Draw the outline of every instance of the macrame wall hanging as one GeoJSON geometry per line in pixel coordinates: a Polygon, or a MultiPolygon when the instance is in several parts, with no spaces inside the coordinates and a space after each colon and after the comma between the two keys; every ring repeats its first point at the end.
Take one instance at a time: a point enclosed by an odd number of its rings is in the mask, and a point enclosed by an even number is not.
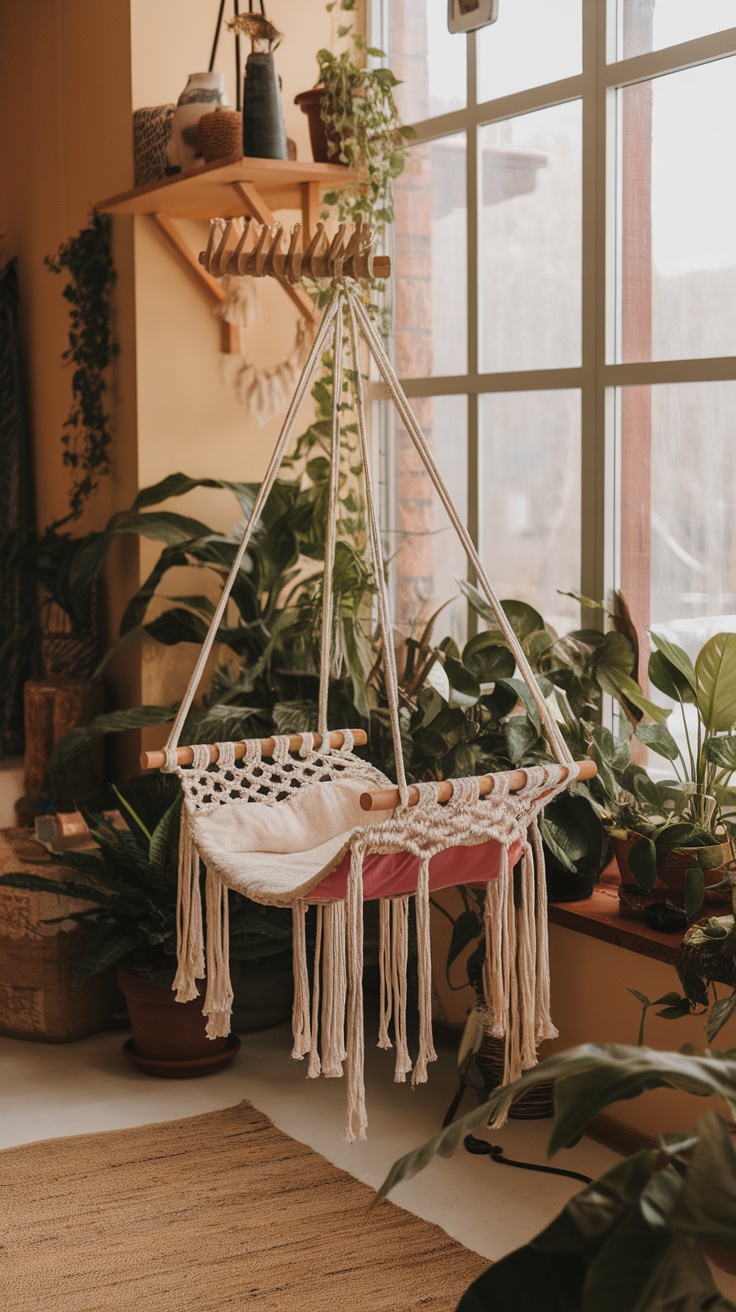
{"type": "MultiPolygon", "coordinates": [[[[218,316],[240,328],[240,351],[221,354],[222,379],[235,393],[238,400],[261,427],[277,414],[283,413],[297,384],[313,334],[312,324],[300,315],[297,320],[293,345],[285,358],[276,364],[269,366],[256,365],[249,358],[247,352],[248,333],[260,320],[260,308],[256,286],[252,280],[226,273],[222,279],[226,299],[214,310],[218,316]]],[[[216,248],[218,233],[221,240],[229,225],[224,220],[214,220],[211,227],[210,244],[216,248]]],[[[242,220],[231,221],[229,231],[241,235],[245,225],[242,220]]]]}
{"type": "Polygon", "coordinates": [[[374,257],[368,229],[341,227],[331,241],[319,230],[302,253],[298,224],[285,252],[280,231],[253,225],[215,229],[201,263],[214,275],[258,273],[295,281],[302,274],[332,278],[332,290],[291,400],[271,460],[165,749],[142,759],[178,776],[184,796],[179,876],[177,1000],[184,1002],[197,997],[197,980],[206,977],[205,1011],[210,1038],[229,1033],[232,998],[228,959],[228,899],[230,889],[260,903],[292,908],[295,993],[293,1016],[294,1058],[308,1060],[308,1077],[347,1075],[346,1140],[365,1138],[367,1122],[364,1091],[363,908],[366,899],[379,901],[381,996],[378,1047],[395,1049],[394,1079],[423,1083],[432,1060],[430,894],[433,889],[468,883],[485,885],[485,963],[483,981],[489,1031],[504,1040],[506,1081],[536,1063],[536,1044],[556,1034],[550,1015],[545,875],[537,820],[543,805],[573,781],[596,773],[593,762],[574,762],[449,493],[356,285],[356,278],[386,276],[388,261],[374,257]],[[400,728],[398,682],[376,504],[371,476],[360,358],[360,339],[367,345],[403,425],[431,478],[539,712],[555,763],[484,776],[410,785],[406,779],[400,728]],[[317,732],[304,725],[291,737],[179,747],[180,737],[248,547],[288,449],[305,395],[323,351],[334,351],[334,383],[317,732]],[[396,785],[353,750],[366,743],[366,731],[328,727],[328,694],[334,627],[333,573],[337,523],[343,381],[349,377],[357,423],[368,533],[397,778],[396,785]],[[419,1028],[417,1053],[410,1054],[407,1036],[409,899],[415,900],[419,1028]],[[315,907],[315,948],[308,955],[306,916],[315,907]],[[350,373],[344,370],[344,340],[348,342],[350,373]]]}

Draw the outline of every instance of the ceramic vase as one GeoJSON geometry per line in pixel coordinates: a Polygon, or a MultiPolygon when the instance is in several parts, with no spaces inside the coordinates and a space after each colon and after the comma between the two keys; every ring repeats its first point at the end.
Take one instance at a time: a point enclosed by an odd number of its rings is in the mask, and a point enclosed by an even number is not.
{"type": "Polygon", "coordinates": [[[272,53],[256,52],[249,55],[246,64],[243,104],[243,156],[286,160],[288,156],[282,106],[278,78],[272,53]]]}
{"type": "Polygon", "coordinates": [[[187,84],[179,97],[173,118],[172,131],[168,151],[169,164],[185,172],[202,165],[203,158],[199,127],[199,120],[218,106],[226,105],[223,74],[215,72],[190,73],[187,84]]]}

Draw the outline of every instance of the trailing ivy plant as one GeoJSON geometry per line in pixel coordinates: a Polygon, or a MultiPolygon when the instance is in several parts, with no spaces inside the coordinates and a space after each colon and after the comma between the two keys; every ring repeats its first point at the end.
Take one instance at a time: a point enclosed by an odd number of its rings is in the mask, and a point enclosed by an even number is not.
{"type": "Polygon", "coordinates": [[[358,174],[357,180],[324,195],[325,204],[336,209],[340,222],[365,218],[380,231],[394,221],[393,182],[403,171],[407,158],[406,141],[415,136],[414,130],[402,124],[392,91],[400,82],[389,67],[372,65],[367,61],[386,59],[385,51],[367,45],[352,21],[358,0],[333,0],[327,6],[327,12],[337,11],[348,19],[337,26],[337,37],[347,43],[339,53],[323,48],[317,54],[319,73],[317,84],[322,90],[320,106],[328,143],[328,152],[358,174]]]}
{"type": "Polygon", "coordinates": [[[45,264],[54,273],[66,275],[68,279],[62,293],[70,308],[69,347],[61,356],[72,368],[72,407],[62,431],[63,462],[72,472],[72,485],[69,497],[69,513],[54,525],[54,529],[79,518],[87,501],[96,492],[101,478],[109,473],[112,435],[106,400],[107,385],[105,373],[117,348],[112,338],[110,300],[116,278],[110,246],[110,219],[95,212],[88,226],[60,246],[55,256],[46,257],[45,264]]]}

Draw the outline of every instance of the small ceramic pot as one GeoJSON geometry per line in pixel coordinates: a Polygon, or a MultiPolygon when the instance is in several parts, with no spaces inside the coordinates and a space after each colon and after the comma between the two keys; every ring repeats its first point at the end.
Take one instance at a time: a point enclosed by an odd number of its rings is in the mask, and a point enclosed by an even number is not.
{"type": "Polygon", "coordinates": [[[179,97],[173,117],[172,131],[167,153],[170,165],[185,172],[202,165],[204,161],[200,136],[199,120],[218,106],[226,105],[223,74],[215,72],[190,74],[187,84],[179,97]]]}
{"type": "MultiPolygon", "coordinates": [[[[713,844],[712,847],[685,848],[674,850],[657,862],[657,877],[654,890],[665,890],[672,901],[679,905],[684,905],[685,876],[688,870],[698,865],[703,869],[704,879],[706,889],[722,881],[724,864],[730,857],[729,844],[713,844]]],[[[642,836],[630,831],[625,838],[613,836],[612,841],[616,860],[623,884],[631,886],[637,884],[628,866],[628,858],[632,849],[642,836]]]]}

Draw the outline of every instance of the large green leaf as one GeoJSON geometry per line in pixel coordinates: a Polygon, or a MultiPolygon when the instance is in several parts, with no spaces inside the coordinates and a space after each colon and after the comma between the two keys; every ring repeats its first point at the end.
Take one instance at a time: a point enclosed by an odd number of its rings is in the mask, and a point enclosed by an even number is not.
{"type": "Polygon", "coordinates": [[[80,883],[72,880],[64,879],[57,880],[25,872],[10,872],[0,876],[0,886],[9,887],[83,900],[105,908],[115,908],[116,897],[96,885],[80,883]]]}
{"type": "Polygon", "coordinates": [[[515,678],[499,679],[497,683],[499,687],[505,688],[514,693],[524,707],[526,713],[537,732],[541,733],[541,718],[539,710],[528,686],[523,680],[515,678]]]}
{"type": "Polygon", "coordinates": [[[544,842],[565,869],[579,874],[596,876],[601,869],[606,841],[602,825],[586,798],[565,792],[551,801],[544,810],[540,819],[540,832],[544,842]]]}
{"type": "Polygon", "coordinates": [[[643,836],[632,846],[625,861],[631,874],[642,889],[648,891],[653,888],[657,877],[657,853],[655,845],[651,838],[643,836]]]}
{"type": "Polygon", "coordinates": [[[736,1113],[736,1060],[728,1056],[699,1057],[683,1052],[659,1052],[640,1046],[586,1044],[552,1056],[508,1086],[496,1090],[487,1101],[447,1127],[395,1163],[378,1192],[382,1198],[402,1180],[412,1178],[436,1156],[451,1156],[464,1137],[481,1123],[490,1122],[506,1114],[512,1103],[530,1088],[547,1081],[555,1082],[555,1122],[549,1145],[549,1155],[577,1140],[593,1117],[613,1102],[635,1097],[647,1089],[663,1087],[675,1088],[699,1096],[716,1095],[727,1103],[732,1119],[736,1113]]]}
{"type": "Polygon", "coordinates": [[[696,674],[690,658],[684,650],[676,644],[664,638],[652,630],[648,630],[649,636],[655,648],[669,665],[674,667],[685,680],[692,692],[696,690],[696,674]]]}
{"type": "Polygon", "coordinates": [[[711,733],[721,733],[729,731],[736,721],[736,633],[718,633],[703,646],[697,657],[695,667],[698,706],[705,726],[711,733]]]}
{"type": "Polygon", "coordinates": [[[110,933],[106,932],[96,937],[78,960],[73,973],[73,985],[79,987],[92,977],[123,959],[127,954],[146,941],[146,935],[143,930],[114,928],[110,933]]]}
{"type": "Polygon", "coordinates": [[[720,1116],[710,1110],[697,1123],[697,1141],[689,1162],[683,1186],[668,1218],[668,1225],[680,1234],[736,1249],[736,1154],[727,1128],[720,1116]]]}
{"type": "Polygon", "coordinates": [[[101,738],[110,733],[117,733],[131,729],[155,726],[169,722],[176,713],[177,706],[145,706],[98,715],[89,725],[72,729],[61,740],[49,759],[48,766],[51,773],[66,769],[79,754],[85,751],[101,738]]]}
{"type": "Polygon", "coordinates": [[[230,490],[237,499],[244,514],[250,513],[259,485],[210,478],[198,479],[192,478],[182,473],[174,473],[155,484],[140,490],[133,503],[132,509],[140,510],[174,497],[181,496],[197,487],[230,490]]]}
{"type": "Polygon", "coordinates": [[[180,544],[189,540],[207,536],[211,531],[208,526],[196,519],[165,511],[141,513],[134,511],[125,511],[113,516],[105,530],[100,533],[91,535],[75,555],[70,569],[70,590],[73,597],[86,597],[103,564],[113,542],[118,536],[135,535],[162,542],[168,546],[180,544]]]}
{"type": "Polygon", "coordinates": [[[473,636],[465,645],[462,655],[463,664],[470,670],[481,683],[494,683],[501,678],[510,678],[514,674],[516,663],[514,658],[507,646],[499,642],[498,631],[484,631],[473,636]]]}
{"type": "Polygon", "coordinates": [[[611,666],[604,665],[596,668],[596,678],[601,689],[621,702],[629,702],[640,711],[648,715],[658,723],[663,723],[671,713],[669,709],[663,709],[644,697],[638,684],[630,676],[611,666]]]}
{"type": "Polygon", "coordinates": [[[643,743],[659,755],[671,761],[677,760],[680,755],[680,750],[675,740],[666,725],[659,723],[651,723],[639,722],[634,731],[636,737],[643,743]]]}
{"type": "Polygon", "coordinates": [[[727,734],[718,737],[712,738],[705,744],[705,755],[707,760],[721,767],[736,772],[736,734],[727,734]]]}
{"type": "Polygon", "coordinates": [[[688,679],[659,651],[655,651],[651,654],[648,666],[649,680],[651,684],[673,700],[691,703],[696,703],[696,694],[688,679]]]}

